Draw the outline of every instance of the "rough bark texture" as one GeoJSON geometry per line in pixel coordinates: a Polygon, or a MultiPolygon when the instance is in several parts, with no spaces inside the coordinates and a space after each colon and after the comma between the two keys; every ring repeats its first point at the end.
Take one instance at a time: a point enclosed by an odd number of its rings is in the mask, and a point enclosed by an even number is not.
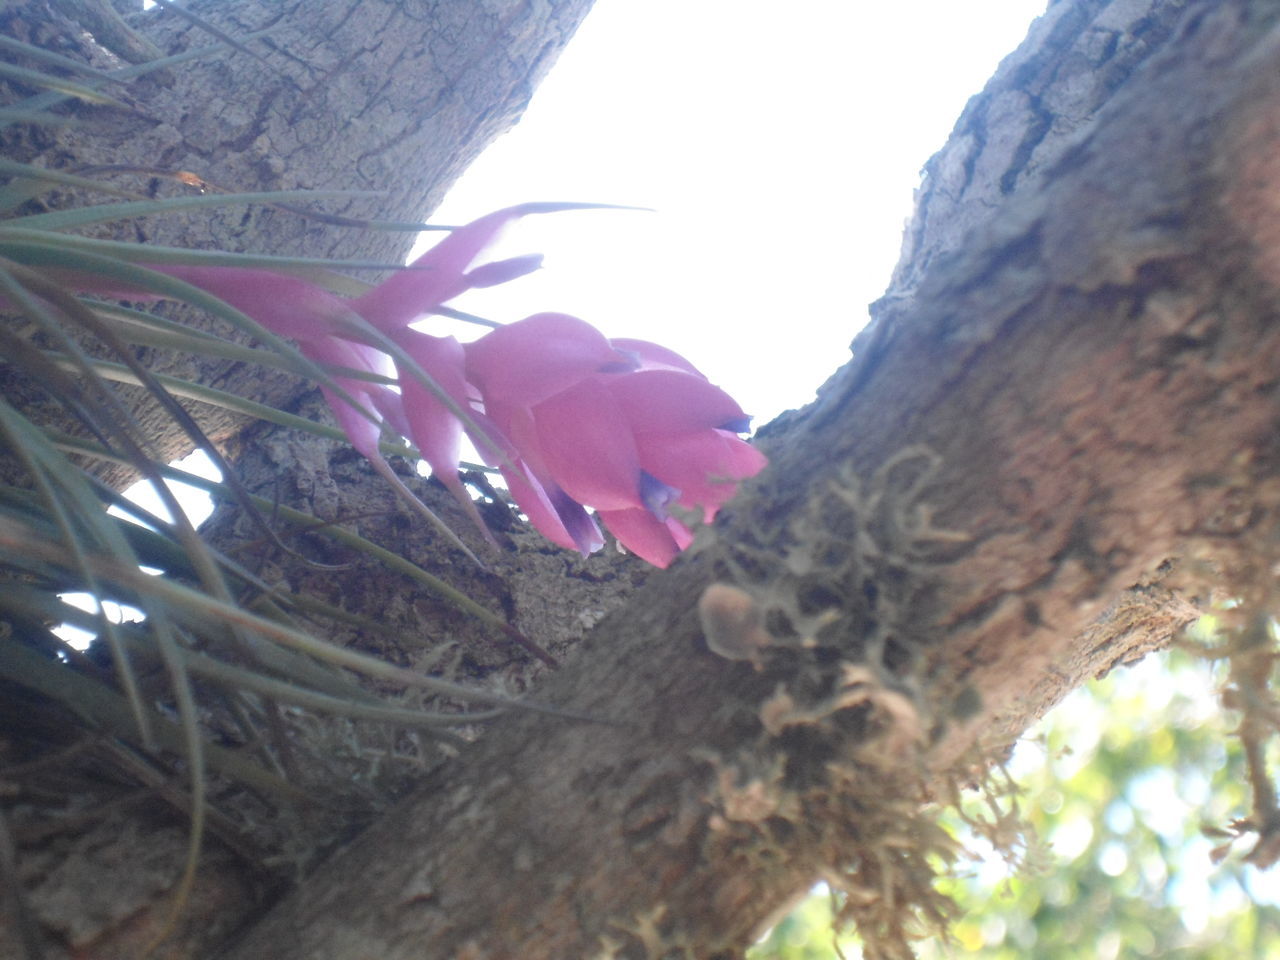
{"type": "MultiPolygon", "coordinates": [[[[412,222],[427,217],[459,174],[486,145],[516,122],[529,98],[590,6],[589,0],[473,3],[373,0],[256,3],[213,0],[188,6],[234,38],[269,29],[271,33],[246,45],[260,60],[239,52],[224,52],[134,82],[124,95],[134,110],[85,110],[76,125],[0,133],[4,155],[74,172],[95,167],[117,168],[107,179],[132,190],[159,194],[191,192],[165,176],[185,171],[224,191],[331,189],[376,192],[375,196],[326,203],[314,209],[337,214],[412,222]]],[[[275,208],[257,206],[143,220],[125,226],[125,239],[176,246],[403,263],[415,234],[334,227],[275,208]]],[[[274,405],[287,405],[301,390],[296,380],[230,361],[212,368],[170,351],[144,353],[153,370],[203,382],[274,405]]],[[[1,15],[0,31],[73,55],[82,53],[101,66],[111,65],[111,56],[87,40],[79,23],[43,11],[39,1],[1,15]]],[[[171,12],[156,9],[134,20],[138,34],[168,53],[209,46],[217,40],[171,12]]],[[[154,405],[144,402],[137,414],[165,457],[183,455],[192,445],[154,405]]],[[[244,419],[214,407],[192,408],[213,440],[223,441],[244,426],[244,419]]],[[[44,402],[46,421],[58,421],[57,409],[35,385],[28,392],[28,410],[44,402]]],[[[108,6],[71,2],[58,5],[60,11],[108,6]]],[[[191,311],[190,322],[207,327],[211,321],[191,311]]],[[[107,475],[132,479],[127,470],[107,475]]]]}
{"type": "MultiPolygon", "coordinates": [[[[1280,493],[1280,327],[1273,321],[1280,304],[1280,31],[1270,2],[1057,2],[961,120],[956,137],[931,165],[901,266],[852,362],[828,382],[814,405],[761,431],[773,463],[684,559],[600,622],[564,668],[538,685],[539,699],[608,720],[590,724],[531,714],[510,715],[297,888],[231,951],[234,958],[735,957],[779,906],[823,873],[866,895],[864,918],[883,925],[883,890],[910,891],[917,805],[929,783],[999,749],[1071,687],[1164,642],[1195,610],[1172,587],[1195,580],[1166,558],[1210,556],[1221,576],[1242,584],[1267,567],[1280,493]],[[756,614],[756,625],[704,601],[717,582],[756,614]]],[[[247,903],[248,880],[213,857],[201,890],[247,903]]],[[[246,440],[247,459],[279,449],[269,437],[246,440]]],[[[338,457],[313,457],[318,476],[335,471],[338,457]]],[[[194,925],[238,913],[216,905],[194,925]]],[[[119,915],[96,929],[125,930],[119,915]]]]}
{"type": "Polygon", "coordinates": [[[1182,550],[1210,551],[1227,575],[1249,576],[1274,529],[1280,487],[1275,183],[1280,114],[1280,37],[1271,5],[1242,3],[1189,4],[1161,49],[1135,68],[1059,154],[909,285],[910,295],[883,306],[854,363],[828,382],[817,403],[768,434],[772,464],[693,554],[599,626],[573,665],[539,688],[544,699],[613,719],[614,725],[575,725],[535,716],[510,717],[314,877],[243,942],[235,957],[586,956],[736,956],[768,914],[817,874],[850,865],[863,890],[894,879],[886,865],[865,862],[902,808],[875,744],[888,740],[905,767],[944,771],[989,735],[1001,742],[1064,690],[1151,642],[1125,612],[1139,594],[1107,613],[1120,593],[1182,550]],[[770,635],[753,665],[707,652],[696,610],[706,586],[730,582],[751,596],[770,635]],[[920,755],[904,748],[913,726],[925,732],[920,755]],[[356,875],[365,895],[354,901],[344,891],[356,875]]]}
{"type": "MultiPolygon", "coordinates": [[[[186,6],[234,37],[274,27],[269,36],[247,43],[261,61],[242,53],[222,54],[134,82],[120,93],[134,110],[79,109],[75,126],[0,131],[3,156],[102,178],[133,191],[161,195],[187,191],[167,176],[184,170],[224,190],[327,189],[378,191],[378,196],[318,204],[327,213],[411,221],[427,218],[452,182],[489,142],[512,125],[590,6],[589,0],[543,2],[242,2],[215,0],[186,6]]],[[[182,795],[161,772],[98,740],[82,742],[73,717],[27,693],[6,688],[0,754],[6,783],[22,783],[8,812],[29,914],[41,928],[47,956],[138,956],[163,922],[168,898],[181,871],[187,834],[182,795]]],[[[260,205],[126,223],[125,238],[179,246],[402,262],[414,234],[335,227],[260,205]]],[[[312,853],[257,844],[296,833],[287,814],[259,811],[266,836],[242,836],[237,823],[214,825],[196,894],[167,950],[192,957],[207,952],[255,912],[290,871],[259,869],[266,854],[304,863],[312,853]]],[[[185,20],[158,8],[130,19],[136,35],[110,33],[99,46],[82,30],[107,15],[108,3],[28,2],[0,6],[0,32],[106,67],[146,58],[148,44],[170,53],[216,42],[185,20]]],[[[371,604],[399,586],[394,609],[382,602],[401,662],[422,664],[420,636],[430,634],[475,640],[466,650],[495,680],[519,688],[525,677],[502,680],[513,654],[489,632],[461,629],[402,583],[357,568],[346,586],[326,584],[325,595],[359,594],[368,583],[371,604]]],[[[294,437],[277,437],[256,448],[262,469],[252,486],[330,518],[350,505],[328,473],[349,479],[362,472],[346,450],[319,477],[305,466],[327,456],[333,444],[309,450],[294,437]]],[[[299,381],[249,364],[200,363],[190,356],[147,350],[142,355],[154,369],[297,410],[322,409],[299,381]]],[[[377,498],[386,487],[366,476],[363,506],[383,519],[380,542],[422,558],[432,542],[407,543],[422,527],[377,498]]],[[[546,636],[534,614],[554,595],[531,576],[518,588],[490,575],[479,598],[501,614],[512,595],[522,598],[523,629],[546,636]]],[[[67,426],[56,404],[9,366],[0,365],[0,390],[36,420],[67,426]]],[[[136,411],[164,456],[187,453],[191,443],[145,402],[136,411]]],[[[216,408],[193,404],[191,410],[215,441],[231,442],[245,422],[216,408]]],[[[582,615],[565,633],[580,632],[601,615],[598,601],[574,598],[556,609],[582,615]]],[[[22,955],[11,908],[0,922],[0,958],[22,955]]],[[[536,547],[530,552],[544,576],[565,562],[536,547]]],[[[246,558],[271,575],[271,557],[249,548],[246,558]]],[[[68,195],[47,198],[54,207],[102,199],[68,195]]],[[[341,828],[347,836],[369,815],[365,808],[341,828]]],[[[455,652],[436,643],[434,669],[455,652]]],[[[117,484],[132,478],[129,470],[104,470],[117,484]]],[[[309,771],[317,779],[336,776],[336,769],[309,771]]],[[[210,327],[209,318],[190,314],[191,324],[210,327]]],[[[451,557],[438,553],[431,562],[448,568],[451,557]]],[[[243,437],[236,450],[254,447],[253,437],[243,437]]]]}

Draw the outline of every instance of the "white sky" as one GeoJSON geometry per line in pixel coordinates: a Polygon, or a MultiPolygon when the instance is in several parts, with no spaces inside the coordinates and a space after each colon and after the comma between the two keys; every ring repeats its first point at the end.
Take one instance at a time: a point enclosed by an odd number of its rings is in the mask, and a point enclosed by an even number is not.
{"type": "MultiPolygon", "coordinates": [[[[456,306],[504,322],[542,311],[573,312],[610,335],[651,339],[679,351],[737,398],[758,424],[812,399],[814,389],[848,358],[849,343],[889,280],[924,161],[943,144],[964,105],[1022,39],[1046,0],[898,0],[884,4],[843,0],[793,0],[780,17],[778,4],[764,0],[599,0],[512,131],[495,142],[458,181],[433,220],[459,224],[501,207],[534,200],[574,200],[649,207],[657,212],[581,211],[532,217],[515,226],[493,257],[542,251],[547,266],[535,275],[458,299],[456,306]]],[[[423,329],[474,338],[480,328],[432,320],[423,329]]],[[[208,500],[199,495],[187,511],[204,515],[208,500]]]]}
{"type": "Polygon", "coordinates": [[[870,3],[851,0],[797,0],[784,6],[763,0],[600,0],[534,97],[522,122],[488,150],[457,184],[434,221],[459,223],[500,207],[531,200],[577,200],[653,207],[657,213],[589,211],[533,217],[511,230],[504,251],[548,254],[541,274],[459,300],[459,306],[503,321],[546,310],[574,313],[612,335],[653,339],[683,353],[763,422],[785,409],[808,402],[815,387],[848,358],[847,346],[889,279],[924,161],[942,145],[965,103],[1023,37],[1046,0],[923,0],[870,3]]]}

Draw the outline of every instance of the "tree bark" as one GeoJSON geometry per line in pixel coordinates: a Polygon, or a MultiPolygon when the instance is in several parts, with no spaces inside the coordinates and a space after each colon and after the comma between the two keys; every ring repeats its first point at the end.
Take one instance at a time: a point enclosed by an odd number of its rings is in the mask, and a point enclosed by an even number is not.
{"type": "Polygon", "coordinates": [[[905,904],[931,906],[920,861],[938,842],[922,809],[939,785],[962,780],[1076,684],[1165,642],[1195,611],[1172,587],[1204,588],[1192,561],[1211,557],[1217,577],[1245,592],[1270,570],[1280,489],[1279,250],[1280,12],[1262,1],[1127,3],[1057,3],[963,117],[951,144],[933,162],[893,285],[847,365],[824,386],[816,403],[761,432],[772,463],[686,556],[597,626],[565,668],[540,683],[538,699],[599,719],[593,724],[534,714],[510,715],[307,880],[233,948],[233,958],[490,957],[735,957],[785,901],[822,874],[846,888],[871,938],[892,953],[905,904]]]}
{"type": "MultiPolygon", "coordinates": [[[[83,170],[131,190],[160,195],[192,192],[175,174],[192,174],[214,191],[362,190],[370,195],[305,207],[348,217],[414,222],[429,216],[458,175],[491,141],[512,126],[590,6],[590,0],[508,1],[483,4],[406,2],[242,2],[219,0],[183,5],[236,39],[270,31],[245,46],[253,54],[225,51],[131,82],[124,95],[131,108],[78,111],[75,125],[14,129],[0,134],[3,155],[73,172],[83,170]]],[[[259,205],[149,218],[124,225],[125,239],[183,247],[404,263],[415,233],[334,227],[281,209],[259,205]]],[[[230,362],[201,365],[190,356],[152,349],[142,354],[154,371],[204,383],[275,406],[286,406],[303,391],[296,378],[264,375],[262,369],[230,362]]],[[[56,49],[81,48],[85,58],[105,68],[119,62],[83,35],[82,25],[34,2],[0,15],[2,32],[56,49]]],[[[172,12],[159,8],[134,18],[135,33],[167,54],[207,47],[218,40],[172,12]]],[[[189,452],[191,443],[166,414],[139,394],[134,414],[168,460],[189,452]]],[[[192,409],[209,437],[221,443],[246,426],[244,417],[196,404],[192,409]]],[[[61,415],[36,384],[19,394],[25,408],[50,423],[61,415]]],[[[106,8],[106,4],[66,0],[55,9],[106,8]]],[[[106,478],[122,483],[137,479],[130,471],[107,469],[106,478]]],[[[183,319],[209,330],[210,319],[188,310],[183,319]]],[[[85,197],[59,195],[46,203],[82,203],[85,197]]],[[[5,379],[6,396],[14,396],[17,387],[5,379]]]]}
{"type": "MultiPolygon", "coordinates": [[[[916,777],[944,779],[1023,726],[1072,685],[1125,659],[1150,638],[1118,597],[1179,552],[1211,556],[1227,582],[1246,590],[1269,570],[1280,485],[1280,440],[1276,161],[1280,121],[1280,31],[1269,3],[1189,3],[1162,49],[1131,70],[1061,148],[955,245],[944,243],[923,270],[898,273],[905,295],[880,305],[876,324],[813,406],[765,432],[772,463],[688,557],[598,626],[574,663],[539,688],[541,698],[612,721],[591,726],[531,715],[511,716],[318,873],[242,942],[234,957],[587,956],[736,957],[768,915],[817,875],[843,876],[875,930],[877,899],[916,894],[909,852],[929,845],[912,834],[916,777]],[[707,588],[719,582],[747,595],[765,634],[723,611],[707,588]],[[704,635],[723,651],[737,641],[742,661],[710,653],[704,635]],[[361,877],[361,898],[348,896],[349,877],[361,877]]],[[[1169,629],[1187,615],[1164,606],[1169,629]]]]}
{"type": "MultiPolygon", "coordinates": [[[[4,157],[96,177],[151,196],[191,191],[172,176],[186,171],[218,190],[334,189],[372,191],[374,195],[314,205],[314,209],[353,217],[413,221],[427,218],[456,177],[486,145],[516,122],[532,93],[588,11],[591,0],[473,3],[361,2],[242,2],[219,0],[184,5],[236,39],[269,29],[270,34],[245,43],[254,56],[226,51],[131,83],[117,92],[131,107],[75,109],[76,124],[41,128],[9,127],[0,133],[4,157]]],[[[138,956],[164,922],[168,899],[181,872],[187,833],[180,791],[144,762],[129,764],[116,746],[80,742],[74,717],[25,691],[4,688],[0,768],[24,785],[8,813],[28,912],[43,932],[46,956],[138,956]],[[55,793],[41,792],[42,779],[52,769],[55,793]],[[76,756],[56,763],[61,748],[76,756]]],[[[240,207],[129,222],[122,235],[141,243],[403,263],[414,233],[336,227],[273,207],[240,207]]],[[[128,18],[136,37],[88,36],[84,31],[107,4],[35,1],[0,7],[0,32],[108,68],[143,59],[149,46],[168,54],[211,45],[216,39],[160,7],[128,18]]],[[[197,895],[164,950],[191,956],[204,955],[261,908],[289,871],[262,871],[263,849],[232,832],[214,830],[231,842],[206,843],[197,895]]],[[[253,365],[200,361],[174,352],[142,351],[150,368],[292,410],[315,406],[311,386],[253,365]]],[[[267,485],[266,496],[279,495],[279,475],[306,489],[307,504],[324,514],[324,482],[304,469],[317,455],[292,436],[275,444],[289,459],[267,485]]],[[[41,388],[8,365],[0,365],[0,390],[36,421],[66,428],[67,419],[41,388]]],[[[133,412],[164,458],[189,453],[191,441],[138,393],[133,412]]],[[[498,675],[514,657],[472,627],[469,633],[432,610],[432,628],[476,642],[467,653],[498,675]]],[[[230,451],[247,425],[243,419],[210,406],[190,406],[208,435],[230,451]]],[[[370,532],[391,547],[422,555],[435,545],[404,533],[418,525],[393,511],[383,530],[370,532]]],[[[11,900],[0,911],[0,958],[22,956],[11,900]]],[[[491,577],[482,603],[537,590],[534,577],[514,589],[491,577]]],[[[326,584],[329,595],[358,594],[367,569],[349,571],[350,582],[326,584]]],[[[404,662],[418,662],[412,642],[425,628],[416,622],[402,630],[404,662]]],[[[103,199],[59,192],[43,201],[53,208],[103,199]]],[[[397,597],[408,612],[423,609],[420,587],[397,597]]],[[[230,331],[189,310],[183,319],[226,336],[230,331]]],[[[120,486],[134,478],[129,469],[105,469],[100,475],[120,486]]],[[[268,825],[289,819],[269,810],[258,818],[268,825]]],[[[334,472],[360,473],[349,458],[334,472]]],[[[359,819],[334,827],[349,836],[359,819]]],[[[365,478],[365,487],[385,493],[385,486],[365,478]]]]}

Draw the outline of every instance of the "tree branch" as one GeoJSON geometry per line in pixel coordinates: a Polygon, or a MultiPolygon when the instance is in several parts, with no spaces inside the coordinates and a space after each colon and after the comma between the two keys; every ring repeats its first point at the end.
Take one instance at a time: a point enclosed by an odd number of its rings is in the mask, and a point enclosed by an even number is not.
{"type": "MultiPolygon", "coordinates": [[[[914,783],[944,773],[993,730],[1004,741],[1062,691],[1052,678],[1103,669],[1153,641],[1121,616],[1110,633],[1098,619],[1122,592],[1181,550],[1210,551],[1229,577],[1273,532],[1280,493],[1280,215],[1280,35],[1270,3],[1191,3],[1168,50],[1148,60],[1061,156],[952,252],[936,257],[907,296],[881,307],[879,326],[809,408],[768,433],[772,463],[691,554],[600,625],[575,661],[540,690],[541,698],[615,723],[577,724],[535,715],[512,716],[323,869],[239,946],[235,958],[579,957],[736,957],[765,917],[821,872],[849,871],[870,901],[910,889],[909,853],[932,842],[893,832],[917,826],[914,783]],[[702,643],[697,602],[710,583],[730,583],[753,601],[770,636],[753,663],[716,657],[702,643]]],[[[1190,614],[1173,609],[1169,631],[1190,614]]]]}

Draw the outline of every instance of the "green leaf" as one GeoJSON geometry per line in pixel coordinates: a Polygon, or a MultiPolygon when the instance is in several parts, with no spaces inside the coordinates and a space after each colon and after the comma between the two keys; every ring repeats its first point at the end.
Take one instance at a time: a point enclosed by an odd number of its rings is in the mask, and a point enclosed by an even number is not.
{"type": "MultiPolygon", "coordinates": [[[[168,298],[183,300],[227,321],[259,341],[289,363],[296,372],[319,382],[374,422],[379,422],[351,398],[347,392],[321,367],[307,358],[296,348],[229,304],[199,288],[167,275],[108,257],[72,248],[62,248],[56,243],[7,244],[4,240],[4,231],[0,228],[0,254],[9,253],[18,262],[36,266],[52,266],[59,269],[84,272],[116,281],[128,287],[152,291],[168,298]]],[[[50,236],[70,240],[55,234],[50,236]]]]}
{"type": "MultiPolygon", "coordinates": [[[[138,735],[127,701],[105,686],[11,639],[0,639],[0,673],[21,684],[65,705],[95,727],[133,741],[138,735]]],[[[268,796],[276,796],[299,802],[309,802],[309,795],[254,763],[242,752],[229,749],[207,742],[203,748],[211,766],[220,773],[246,784],[268,796]]],[[[185,743],[182,728],[168,719],[153,715],[154,736],[158,747],[182,755],[185,743]]]]}
{"type": "MultiPolygon", "coordinates": [[[[219,44],[198,48],[109,72],[108,78],[115,81],[123,81],[143,76],[149,73],[194,60],[227,53],[227,45],[219,44]]],[[[68,99],[66,94],[50,91],[26,99],[17,104],[17,108],[27,111],[46,111],[68,99]]],[[[279,23],[265,29],[248,34],[242,40],[247,41],[266,36],[283,28],[285,24],[279,23]]],[[[0,122],[0,127],[6,126],[15,121],[0,122]]],[[[91,87],[95,85],[93,80],[84,85],[91,87]]]]}
{"type": "Polygon", "coordinates": [[[80,61],[57,54],[43,48],[9,37],[0,35],[0,50],[5,50],[36,61],[45,63],[105,82],[119,82],[109,74],[92,67],[80,61]]]}
{"type": "Polygon", "coordinates": [[[255,268],[291,272],[306,276],[309,269],[314,268],[330,271],[335,268],[376,270],[409,269],[400,264],[358,260],[329,260],[317,258],[291,257],[195,250],[83,237],[23,228],[21,219],[0,222],[0,255],[9,256],[20,262],[56,266],[61,265],[56,255],[59,250],[111,258],[124,263],[143,263],[255,268]],[[24,255],[33,258],[29,261],[21,259],[24,255]],[[47,248],[45,253],[39,253],[40,248],[47,248]]]}
{"type": "MultiPolygon", "coordinates": [[[[377,191],[334,190],[323,191],[287,190],[258,192],[205,194],[84,207],[27,216],[11,222],[20,224],[23,229],[59,230],[130,218],[171,213],[195,208],[257,203],[274,203],[287,200],[347,199],[361,197],[374,197],[384,195],[377,191]]],[[[138,243],[129,245],[138,248],[138,243]]]]}
{"type": "MultiPolygon", "coordinates": [[[[0,213],[14,209],[51,188],[46,184],[59,184],[139,200],[147,199],[140,195],[85,177],[17,162],[0,157],[0,173],[15,178],[0,190],[0,213]]],[[[8,223],[22,223],[21,217],[8,223]]],[[[6,118],[0,113],[0,122],[6,118]]]]}
{"type": "Polygon", "coordinates": [[[25,83],[45,88],[89,103],[112,106],[128,110],[128,106],[114,98],[104,95],[89,87],[46,73],[21,67],[0,60],[0,76],[6,76],[25,83]]]}

